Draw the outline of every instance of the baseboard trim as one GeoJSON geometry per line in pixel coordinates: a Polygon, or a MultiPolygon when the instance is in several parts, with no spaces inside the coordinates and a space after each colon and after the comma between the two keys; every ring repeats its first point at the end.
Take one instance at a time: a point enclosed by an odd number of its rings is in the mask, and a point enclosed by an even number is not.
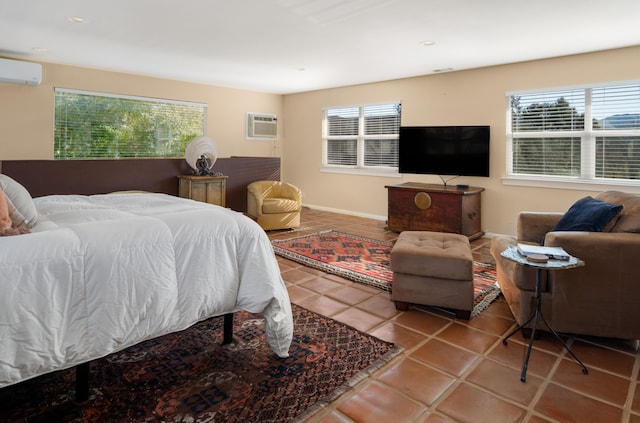
{"type": "Polygon", "coordinates": [[[327,207],[309,204],[303,203],[302,206],[312,209],[348,215],[360,217],[369,218],[382,221],[386,221],[388,216],[382,216],[364,213],[341,209],[327,207]]]}

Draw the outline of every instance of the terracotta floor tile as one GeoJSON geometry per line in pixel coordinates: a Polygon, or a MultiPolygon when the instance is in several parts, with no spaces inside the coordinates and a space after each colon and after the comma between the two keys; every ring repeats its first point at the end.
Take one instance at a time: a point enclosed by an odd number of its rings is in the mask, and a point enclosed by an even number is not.
{"type": "Polygon", "coordinates": [[[379,383],[372,382],[339,405],[337,409],[357,423],[384,422],[392,423],[415,422],[418,417],[425,411],[425,407],[414,402],[394,390],[379,383]]]}
{"type": "Polygon", "coordinates": [[[428,406],[432,405],[439,397],[455,383],[455,378],[428,367],[416,361],[407,359],[381,374],[377,379],[382,382],[393,387],[404,394],[428,406]]]}
{"type": "MultiPolygon", "coordinates": [[[[565,351],[562,345],[551,333],[543,331],[537,331],[537,334],[533,344],[535,348],[546,351],[553,354],[560,354],[565,351]]],[[[523,337],[521,332],[519,331],[509,338],[508,344],[517,343],[528,346],[530,339],[523,337]]],[[[568,336],[561,335],[563,340],[570,345],[572,341],[568,336]]]]}
{"type": "Polygon", "coordinates": [[[546,388],[535,407],[535,410],[548,417],[564,422],[620,422],[622,415],[621,409],[596,400],[551,383],[546,388]]]}
{"type": "Polygon", "coordinates": [[[298,303],[305,300],[318,295],[318,294],[314,292],[301,287],[297,285],[289,285],[287,289],[291,302],[298,303]]]}
{"type": "Polygon", "coordinates": [[[422,333],[430,335],[435,333],[441,330],[449,324],[451,323],[451,319],[446,319],[427,312],[414,309],[411,310],[398,315],[393,319],[393,321],[422,333]]]}
{"type": "Polygon", "coordinates": [[[395,322],[391,321],[369,332],[370,334],[386,341],[394,343],[401,346],[406,350],[411,349],[425,340],[425,336],[421,334],[397,324],[395,322]]]}
{"type": "Polygon", "coordinates": [[[629,418],[629,419],[628,423],[640,423],[640,415],[632,414],[631,414],[629,418]]]}
{"type": "Polygon", "coordinates": [[[546,419],[539,416],[533,415],[526,420],[525,419],[526,423],[552,423],[551,420],[546,419]]]}
{"type": "Polygon", "coordinates": [[[468,384],[460,384],[436,409],[447,415],[452,417],[456,421],[462,423],[493,422],[509,423],[514,422],[520,422],[526,413],[524,409],[518,407],[488,393],[472,386],[468,384]]]}
{"type": "Polygon", "coordinates": [[[515,325],[515,319],[504,297],[500,296],[497,300],[492,303],[481,315],[490,316],[494,316],[503,318],[510,321],[515,325]]]}
{"type": "Polygon", "coordinates": [[[467,322],[459,320],[458,323],[464,324],[470,327],[484,331],[497,336],[502,336],[507,334],[512,327],[513,323],[513,319],[505,319],[486,313],[482,313],[478,316],[474,317],[467,322]]]}
{"type": "Polygon", "coordinates": [[[635,355],[607,348],[594,344],[579,340],[575,340],[571,347],[573,351],[578,357],[588,368],[592,367],[596,367],[607,371],[612,372],[624,377],[632,377],[635,360],[635,355]]]}
{"type": "Polygon", "coordinates": [[[335,281],[344,285],[349,285],[353,283],[354,282],[349,281],[349,280],[337,275],[329,274],[324,275],[325,278],[335,281]]]}
{"type": "Polygon", "coordinates": [[[382,317],[386,319],[390,319],[395,316],[399,314],[400,312],[396,310],[394,303],[390,299],[388,293],[382,293],[374,296],[368,299],[357,305],[358,308],[377,315],[382,317]]]}
{"type": "Polygon", "coordinates": [[[631,411],[640,414],[640,384],[636,383],[635,383],[633,388],[635,388],[634,390],[634,394],[631,406],[631,411]]]}
{"type": "Polygon", "coordinates": [[[327,292],[327,296],[336,300],[350,305],[354,305],[360,303],[365,300],[370,298],[375,295],[362,289],[359,289],[354,286],[344,286],[334,290],[327,292]]]}
{"type": "Polygon", "coordinates": [[[485,389],[490,391],[497,395],[510,399],[524,406],[529,406],[531,402],[534,398],[543,381],[542,379],[533,375],[528,375],[525,384],[520,379],[521,373],[520,369],[515,369],[504,365],[492,360],[483,360],[471,373],[466,379],[468,381],[478,385],[485,389]]]}
{"type": "Polygon", "coordinates": [[[278,264],[281,272],[282,272],[294,269],[298,267],[300,266],[298,265],[293,262],[289,260],[282,259],[278,257],[278,264]]]}
{"type": "Polygon", "coordinates": [[[589,373],[586,375],[582,373],[582,368],[574,361],[567,358],[562,361],[552,376],[552,381],[558,384],[580,392],[590,396],[594,396],[619,406],[622,407],[626,401],[630,383],[629,379],[624,378],[600,371],[594,368],[588,369],[589,373]]]}
{"type": "Polygon", "coordinates": [[[421,420],[422,423],[456,423],[455,421],[450,418],[449,417],[434,413],[430,413],[421,420]]]}
{"type": "Polygon", "coordinates": [[[501,339],[497,336],[488,334],[456,322],[450,325],[441,332],[437,334],[437,338],[461,346],[479,354],[486,352],[490,347],[501,339]]]}
{"type": "Polygon", "coordinates": [[[342,415],[336,411],[334,410],[327,414],[316,420],[312,420],[316,423],[349,423],[350,421],[348,418],[342,415]]]}
{"type": "Polygon", "coordinates": [[[281,273],[283,280],[296,284],[308,280],[312,279],[317,276],[313,274],[297,268],[296,269],[288,270],[281,273]]]}
{"type": "Polygon", "coordinates": [[[332,318],[351,326],[361,331],[365,332],[381,323],[385,320],[380,317],[356,308],[349,308],[333,315],[332,318]]]}
{"type": "MultiPolygon", "coordinates": [[[[523,344],[511,342],[504,346],[501,341],[495,348],[488,353],[489,357],[516,369],[521,369],[525,360],[526,351],[527,347],[523,344]]],[[[538,349],[534,347],[532,350],[528,366],[527,374],[531,374],[544,377],[550,372],[554,364],[560,357],[538,349]]]]}
{"type": "Polygon", "coordinates": [[[298,285],[320,294],[324,294],[333,290],[338,289],[345,286],[345,285],[335,281],[322,277],[318,277],[301,283],[298,285]]]}
{"type": "Polygon", "coordinates": [[[322,314],[326,316],[331,317],[339,312],[346,310],[349,307],[345,304],[323,296],[318,296],[300,302],[299,305],[317,313],[322,314]]]}
{"type": "Polygon", "coordinates": [[[462,376],[470,367],[473,363],[477,361],[480,357],[476,354],[441,341],[437,339],[431,339],[411,354],[411,357],[443,371],[458,377],[462,376]]]}

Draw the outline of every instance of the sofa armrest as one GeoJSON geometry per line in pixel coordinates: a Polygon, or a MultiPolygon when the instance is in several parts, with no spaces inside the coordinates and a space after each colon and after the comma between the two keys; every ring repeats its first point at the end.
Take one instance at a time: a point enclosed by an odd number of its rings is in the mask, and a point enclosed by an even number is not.
{"type": "Polygon", "coordinates": [[[301,203],[302,198],[302,194],[301,190],[297,187],[291,184],[287,183],[283,183],[281,187],[281,191],[280,193],[283,198],[287,198],[295,201],[301,203]]]}
{"type": "Polygon", "coordinates": [[[567,252],[585,261],[585,266],[566,270],[548,272],[550,285],[552,314],[548,316],[552,327],[559,332],[582,333],[598,336],[637,340],[640,335],[640,309],[636,300],[640,297],[639,271],[637,263],[640,256],[640,234],[629,233],[553,232],[547,235],[545,244],[551,246],[562,246],[567,252]]]}
{"type": "MultiPolygon", "coordinates": [[[[535,269],[527,266],[520,265],[513,261],[501,256],[501,253],[509,247],[515,247],[519,241],[515,237],[504,235],[497,235],[492,238],[490,246],[490,252],[496,263],[498,282],[502,289],[506,289],[505,284],[511,284],[515,286],[520,290],[531,291],[535,291],[536,283],[536,278],[535,269]]],[[[543,291],[546,290],[546,283],[543,287],[543,291]]]]}
{"type": "Polygon", "coordinates": [[[517,237],[519,241],[529,242],[539,244],[543,241],[546,234],[553,228],[563,215],[563,213],[537,212],[521,212],[518,217],[517,224],[517,237]]]}
{"type": "Polygon", "coordinates": [[[640,234],[627,233],[586,232],[576,231],[559,231],[548,233],[545,238],[545,246],[559,246],[563,248],[570,254],[583,260],[592,266],[598,264],[605,269],[628,267],[637,273],[637,261],[640,256],[640,234]]]}
{"type": "Polygon", "coordinates": [[[262,215],[262,208],[264,200],[269,195],[272,190],[269,186],[273,183],[269,181],[258,181],[252,183],[247,186],[247,214],[254,219],[262,215]]]}

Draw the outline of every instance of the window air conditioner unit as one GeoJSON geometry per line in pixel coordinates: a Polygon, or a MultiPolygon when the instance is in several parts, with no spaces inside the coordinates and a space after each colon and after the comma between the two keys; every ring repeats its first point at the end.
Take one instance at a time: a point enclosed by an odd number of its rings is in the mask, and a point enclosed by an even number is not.
{"type": "Polygon", "coordinates": [[[4,83],[8,83],[28,85],[40,85],[42,78],[42,68],[41,64],[16,60],[0,58],[0,82],[4,83]]]}
{"type": "Polygon", "coordinates": [[[247,138],[260,139],[273,139],[277,138],[277,115],[264,114],[248,113],[247,116],[247,138]]]}

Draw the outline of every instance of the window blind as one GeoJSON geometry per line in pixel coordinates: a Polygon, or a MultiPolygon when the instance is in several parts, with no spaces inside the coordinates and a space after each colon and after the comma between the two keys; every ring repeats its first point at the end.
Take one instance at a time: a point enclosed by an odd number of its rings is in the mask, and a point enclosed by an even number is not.
{"type": "Polygon", "coordinates": [[[597,180],[602,179],[611,181],[640,180],[640,83],[605,85],[566,90],[559,90],[534,93],[514,94],[509,97],[509,107],[511,130],[506,132],[511,144],[512,153],[508,165],[513,175],[525,175],[529,174],[553,177],[566,177],[597,180]]]}
{"type": "Polygon", "coordinates": [[[55,89],[55,116],[54,159],[83,158],[111,158],[182,157],[187,143],[196,136],[205,135],[206,104],[201,104],[169,100],[61,89],[55,89]]]}
{"type": "Polygon", "coordinates": [[[323,161],[326,165],[345,166],[355,168],[398,168],[398,136],[401,117],[401,107],[399,103],[389,103],[333,108],[326,109],[324,115],[324,133],[323,140],[326,146],[323,161]]]}

